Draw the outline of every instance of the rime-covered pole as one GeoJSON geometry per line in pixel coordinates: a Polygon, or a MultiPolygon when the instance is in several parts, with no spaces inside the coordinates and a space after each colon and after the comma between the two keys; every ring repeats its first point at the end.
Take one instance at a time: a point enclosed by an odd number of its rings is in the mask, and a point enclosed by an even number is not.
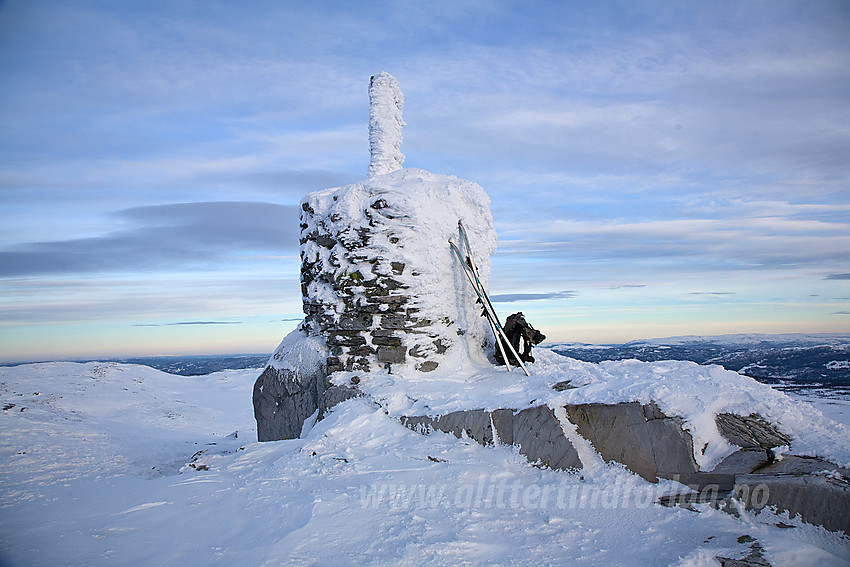
{"type": "Polygon", "coordinates": [[[369,94],[370,100],[369,138],[371,159],[368,173],[369,177],[388,173],[401,169],[405,158],[400,149],[402,141],[402,128],[405,123],[402,116],[404,103],[404,96],[395,77],[385,72],[371,78],[369,94]]]}

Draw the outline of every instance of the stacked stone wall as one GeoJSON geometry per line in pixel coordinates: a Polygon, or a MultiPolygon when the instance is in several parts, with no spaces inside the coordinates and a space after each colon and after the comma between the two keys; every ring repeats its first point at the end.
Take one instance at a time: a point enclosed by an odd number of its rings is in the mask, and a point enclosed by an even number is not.
{"type": "Polygon", "coordinates": [[[304,328],[311,334],[325,337],[330,354],[327,360],[327,371],[368,371],[414,360],[418,370],[427,372],[437,368],[438,362],[432,358],[446,351],[445,339],[438,334],[428,333],[433,322],[423,317],[412,301],[405,279],[418,276],[415,270],[400,259],[401,253],[393,254],[393,247],[399,252],[402,236],[395,228],[403,214],[389,206],[383,198],[377,198],[363,212],[369,226],[337,226],[333,214],[329,217],[319,214],[306,202],[302,204],[301,227],[301,286],[305,321],[304,328]]]}

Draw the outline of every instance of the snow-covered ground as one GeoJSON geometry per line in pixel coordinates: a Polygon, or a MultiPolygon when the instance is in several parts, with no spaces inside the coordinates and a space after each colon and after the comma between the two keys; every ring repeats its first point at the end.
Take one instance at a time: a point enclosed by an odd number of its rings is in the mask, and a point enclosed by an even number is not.
{"type": "MultiPolygon", "coordinates": [[[[0,565],[14,565],[430,565],[717,565],[714,556],[740,557],[750,552],[749,536],[760,542],[771,565],[850,565],[850,543],[847,539],[786,517],[742,514],[740,519],[704,506],[697,512],[655,504],[659,496],[683,488],[670,481],[652,485],[620,467],[597,462],[579,475],[533,467],[510,447],[486,447],[439,432],[424,436],[404,428],[383,408],[360,398],[343,403],[301,439],[257,444],[250,392],[259,370],[226,371],[199,377],[172,376],[141,365],[50,363],[0,369],[0,565]]],[[[513,380],[520,397],[557,373],[571,372],[576,381],[602,392],[605,379],[619,384],[606,391],[625,394],[627,381],[646,384],[672,371],[692,377],[701,375],[692,366],[628,362],[594,365],[555,357],[534,363],[530,381],[517,372],[489,374],[489,390],[505,394],[513,380]]],[[[843,429],[805,403],[767,396],[763,407],[816,419],[821,428],[843,429]]],[[[703,383],[712,388],[727,378],[715,370],[701,374],[703,383]]],[[[383,376],[385,393],[401,386],[404,377],[383,376]]],[[[827,430],[825,446],[840,453],[843,449],[827,430]]],[[[661,380],[654,394],[661,395],[672,385],[661,380]]],[[[580,397],[578,390],[563,391],[566,401],[580,397]]],[[[457,394],[463,389],[457,384],[444,393],[457,394]]],[[[485,392],[484,374],[476,391],[485,392]]]]}

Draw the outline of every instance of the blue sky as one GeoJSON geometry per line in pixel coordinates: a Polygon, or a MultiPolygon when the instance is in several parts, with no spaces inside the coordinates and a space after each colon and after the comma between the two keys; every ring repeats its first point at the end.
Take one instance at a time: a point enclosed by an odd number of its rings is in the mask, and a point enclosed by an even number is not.
{"type": "Polygon", "coordinates": [[[405,165],[474,180],[488,191],[500,244],[492,265],[491,292],[503,317],[518,310],[553,340],[603,343],[658,336],[747,332],[850,332],[850,4],[844,1],[626,2],[284,2],[150,2],[6,0],[0,3],[0,360],[176,353],[270,352],[302,316],[298,278],[298,202],[306,192],[362,180],[368,168],[368,79],[382,70],[396,75],[406,96],[405,165]]]}

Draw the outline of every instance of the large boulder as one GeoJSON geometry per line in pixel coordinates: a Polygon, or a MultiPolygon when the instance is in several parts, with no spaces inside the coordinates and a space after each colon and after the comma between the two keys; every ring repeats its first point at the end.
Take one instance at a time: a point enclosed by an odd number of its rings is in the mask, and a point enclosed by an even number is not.
{"type": "Polygon", "coordinates": [[[337,403],[361,393],[354,388],[330,385],[326,363],[327,349],[322,338],[308,335],[298,328],[285,337],[270,359],[268,365],[256,381],[253,390],[253,403],[259,441],[272,441],[300,437],[304,422],[316,412],[320,419],[327,410],[337,403]]]}
{"type": "Polygon", "coordinates": [[[327,378],[321,368],[307,375],[288,369],[280,369],[269,365],[256,381],[253,390],[253,403],[259,441],[270,441],[300,437],[304,421],[318,410],[321,398],[327,389],[327,378]]]}

